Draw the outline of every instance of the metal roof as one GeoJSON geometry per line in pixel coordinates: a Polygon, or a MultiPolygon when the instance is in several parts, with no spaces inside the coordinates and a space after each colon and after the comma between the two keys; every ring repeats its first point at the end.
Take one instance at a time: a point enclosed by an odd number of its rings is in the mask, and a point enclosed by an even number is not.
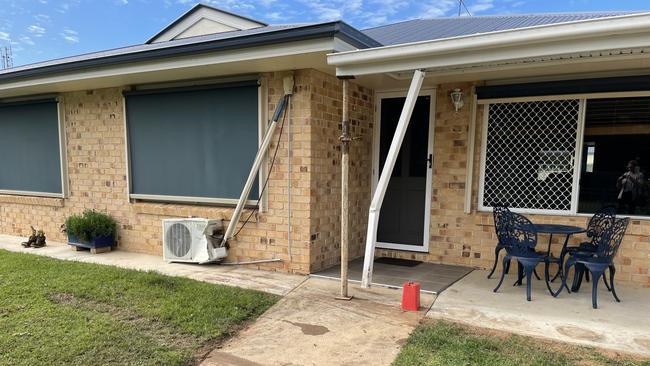
{"type": "Polygon", "coordinates": [[[358,48],[376,47],[381,45],[358,30],[341,21],[311,24],[276,25],[186,38],[157,43],[138,45],[58,59],[16,67],[0,71],[0,81],[36,76],[57,72],[71,71],[101,66],[107,66],[174,56],[182,56],[233,49],[329,37],[337,37],[358,48]]]}
{"type": "Polygon", "coordinates": [[[544,25],[570,22],[631,14],[635,12],[594,12],[592,13],[559,13],[491,16],[448,17],[425,19],[416,19],[363,30],[365,34],[385,45],[391,45],[448,38],[462,36],[523,28],[544,25]]]}

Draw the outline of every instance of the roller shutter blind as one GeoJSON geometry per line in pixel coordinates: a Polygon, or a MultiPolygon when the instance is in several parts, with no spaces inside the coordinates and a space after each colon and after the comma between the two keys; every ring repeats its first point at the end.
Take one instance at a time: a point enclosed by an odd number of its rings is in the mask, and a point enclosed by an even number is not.
{"type": "MultiPolygon", "coordinates": [[[[234,199],[238,199],[248,175],[258,148],[258,89],[257,80],[228,86],[221,86],[199,89],[166,90],[147,92],[125,93],[126,101],[130,166],[130,191],[132,195],[234,199]]],[[[249,198],[258,198],[258,188],[256,183],[249,198]]]]}
{"type": "Polygon", "coordinates": [[[0,191],[13,191],[54,194],[62,194],[61,164],[58,110],[57,102],[53,98],[48,100],[0,104],[0,191]]]}

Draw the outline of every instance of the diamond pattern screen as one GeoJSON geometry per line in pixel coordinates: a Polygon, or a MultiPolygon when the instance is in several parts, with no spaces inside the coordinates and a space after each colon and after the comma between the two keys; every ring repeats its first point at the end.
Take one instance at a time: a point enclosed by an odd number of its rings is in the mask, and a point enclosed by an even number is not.
{"type": "Polygon", "coordinates": [[[575,172],[574,165],[579,118],[580,100],[569,100],[537,101],[489,104],[482,206],[488,208],[498,204],[506,204],[512,208],[532,210],[544,210],[567,211],[571,210],[572,194],[572,186],[575,172]]]}

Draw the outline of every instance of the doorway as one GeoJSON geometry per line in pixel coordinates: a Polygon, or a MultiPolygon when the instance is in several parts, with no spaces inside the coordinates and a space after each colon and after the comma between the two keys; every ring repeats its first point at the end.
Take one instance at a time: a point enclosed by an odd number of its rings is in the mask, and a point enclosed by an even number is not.
{"type": "MultiPolygon", "coordinates": [[[[377,234],[377,247],[418,252],[428,252],[431,199],[431,189],[433,161],[435,90],[423,90],[418,98],[391,177],[381,209],[377,234]]],[[[377,99],[377,120],[375,132],[373,182],[373,191],[386,158],[405,100],[405,93],[379,93],[377,99]]]]}

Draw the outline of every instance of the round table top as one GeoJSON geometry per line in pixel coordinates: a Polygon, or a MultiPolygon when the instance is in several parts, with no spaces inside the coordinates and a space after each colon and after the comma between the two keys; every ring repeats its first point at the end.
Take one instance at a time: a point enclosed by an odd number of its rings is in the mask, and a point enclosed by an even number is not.
{"type": "Polygon", "coordinates": [[[574,234],[581,233],[586,231],[586,229],[576,226],[556,224],[534,224],[535,229],[538,233],[555,234],[560,234],[569,235],[574,234]]]}

